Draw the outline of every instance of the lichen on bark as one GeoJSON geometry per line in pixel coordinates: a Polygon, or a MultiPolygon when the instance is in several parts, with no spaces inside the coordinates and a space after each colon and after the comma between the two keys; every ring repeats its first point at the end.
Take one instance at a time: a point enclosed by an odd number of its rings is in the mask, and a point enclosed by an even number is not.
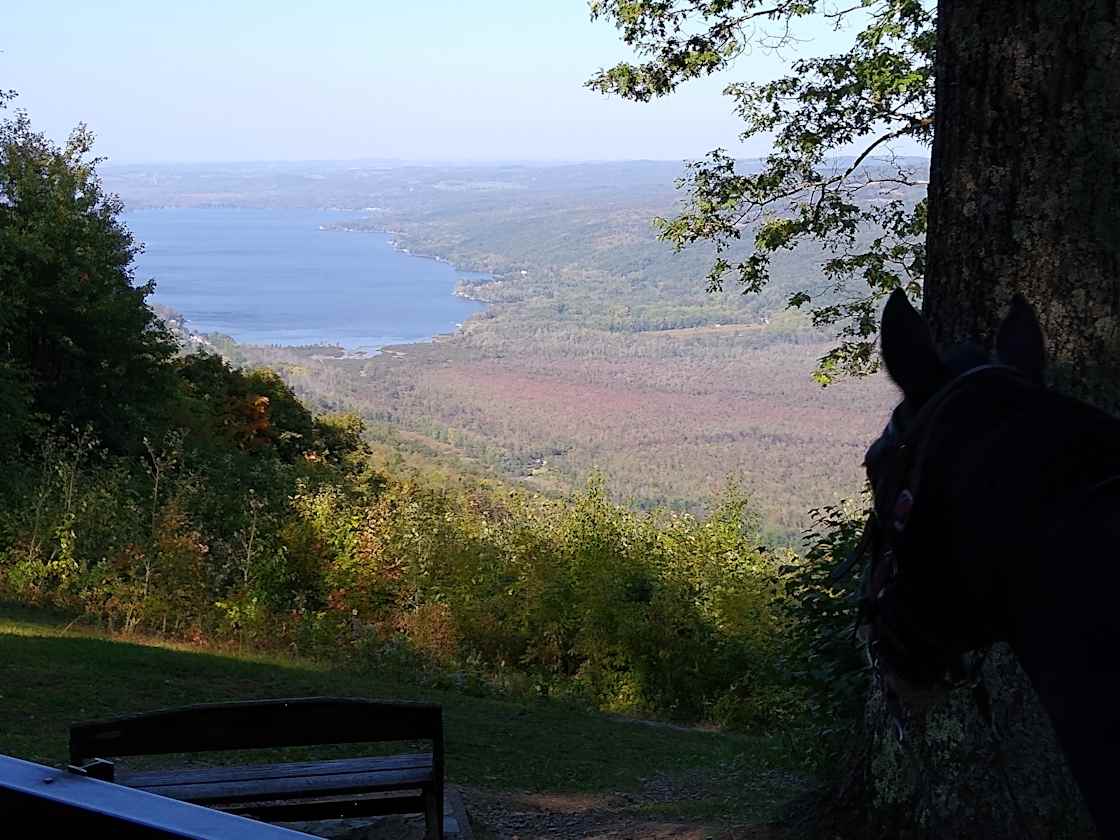
{"type": "Polygon", "coordinates": [[[923,714],[909,716],[902,744],[893,736],[894,727],[881,697],[874,693],[868,704],[865,725],[869,738],[867,773],[871,820],[867,829],[882,837],[917,838],[970,838],[1059,840],[1093,837],[1093,828],[1075,783],[1056,744],[1052,726],[1025,674],[1006,646],[996,646],[984,662],[984,680],[993,689],[993,726],[980,717],[970,691],[957,691],[923,714]]]}

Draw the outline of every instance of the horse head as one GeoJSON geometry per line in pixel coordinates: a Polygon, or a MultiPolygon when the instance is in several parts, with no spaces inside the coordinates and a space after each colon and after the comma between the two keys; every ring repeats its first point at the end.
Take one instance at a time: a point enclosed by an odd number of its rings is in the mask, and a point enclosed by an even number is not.
{"type": "Polygon", "coordinates": [[[901,698],[912,706],[923,706],[949,688],[969,682],[973,677],[963,659],[965,653],[985,648],[1000,638],[1000,570],[991,558],[961,550],[966,526],[952,520],[946,504],[947,475],[958,469],[953,458],[968,446],[970,416],[982,417],[982,411],[975,411],[991,393],[1010,382],[1011,388],[1036,387],[1041,383],[1045,355],[1042,335],[1035,313],[1022,297],[1016,296],[998,334],[995,359],[973,346],[965,346],[944,357],[937,350],[924,320],[901,291],[893,292],[884,310],[880,334],[882,358],[888,374],[903,394],[883,432],[867,451],[865,465],[874,503],[860,551],[872,557],[863,582],[860,629],[876,672],[882,677],[889,702],[901,698]]]}

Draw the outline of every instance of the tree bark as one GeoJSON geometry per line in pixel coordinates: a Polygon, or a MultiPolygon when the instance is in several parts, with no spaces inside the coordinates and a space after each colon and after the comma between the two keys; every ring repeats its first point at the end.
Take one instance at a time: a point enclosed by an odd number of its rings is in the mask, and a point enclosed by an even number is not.
{"type": "Polygon", "coordinates": [[[947,346],[970,338],[988,346],[1014,292],[1022,292],[1038,311],[1059,383],[1083,396],[1113,405],[1109,386],[1120,370],[1120,113],[1120,4],[1113,0],[940,0],[938,8],[935,135],[931,163],[924,312],[937,340],[947,346]]]}
{"type": "MultiPolygon", "coordinates": [[[[945,348],[969,339],[989,348],[1012,295],[1020,291],[1037,308],[1046,336],[1055,385],[1107,408],[1116,409],[1120,366],[1120,70],[1120,5],[1114,0],[939,0],[938,8],[935,135],[931,163],[924,312],[938,342],[945,348]]],[[[863,766],[877,832],[882,836],[1015,838],[1091,837],[1090,823],[1044,712],[1015,659],[1006,648],[994,652],[984,670],[1001,736],[997,741],[965,692],[913,724],[907,747],[898,747],[878,697],[868,704],[868,727],[874,736],[863,766]]]]}

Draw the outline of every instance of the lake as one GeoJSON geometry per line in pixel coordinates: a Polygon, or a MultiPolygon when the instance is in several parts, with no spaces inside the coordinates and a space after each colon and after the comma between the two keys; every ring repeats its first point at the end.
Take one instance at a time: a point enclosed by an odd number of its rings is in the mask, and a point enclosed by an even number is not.
{"type": "Polygon", "coordinates": [[[355,351],[373,351],[387,345],[429,340],[436,334],[451,332],[484,305],[453,295],[458,276],[473,276],[437,260],[412,256],[394,249],[387,234],[321,229],[328,225],[358,218],[355,212],[313,210],[180,208],[128,211],[122,218],[146,249],[134,262],[137,283],[154,277],[158,289],[149,299],[184,314],[193,333],[223,332],[241,343],[294,345],[333,344],[355,351]]]}

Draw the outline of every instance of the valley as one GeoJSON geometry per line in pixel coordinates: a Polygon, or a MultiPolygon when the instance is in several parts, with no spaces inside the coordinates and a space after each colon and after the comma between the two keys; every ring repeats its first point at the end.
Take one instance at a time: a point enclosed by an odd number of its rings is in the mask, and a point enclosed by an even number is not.
{"type": "Polygon", "coordinates": [[[454,333],[432,342],[391,346],[379,355],[352,358],[210,337],[235,363],[273,366],[316,409],[360,411],[387,458],[399,459],[403,449],[419,468],[453,473],[460,468],[502,478],[550,495],[565,494],[600,473],[613,497],[640,509],[664,508],[703,516],[732,487],[749,495],[762,531],[775,542],[793,540],[806,523],[808,510],[859,494],[863,450],[893,395],[879,378],[839,381],[824,390],[810,378],[817,360],[831,347],[830,337],[784,306],[792,291],[805,288],[824,299],[842,297],[819,277],[820,253],[800,248],[776,262],[771,283],[761,295],[705,291],[704,276],[713,254],[701,247],[677,253],[657,239],[651,220],[674,209],[674,163],[547,166],[326,168],[300,176],[287,171],[179,172],[143,180],[133,171],[107,170],[107,186],[120,192],[129,206],[352,206],[335,224],[353,238],[390,230],[399,248],[449,261],[458,271],[460,292],[489,304],[454,333]],[[154,193],[150,181],[170,185],[154,193]]]}

